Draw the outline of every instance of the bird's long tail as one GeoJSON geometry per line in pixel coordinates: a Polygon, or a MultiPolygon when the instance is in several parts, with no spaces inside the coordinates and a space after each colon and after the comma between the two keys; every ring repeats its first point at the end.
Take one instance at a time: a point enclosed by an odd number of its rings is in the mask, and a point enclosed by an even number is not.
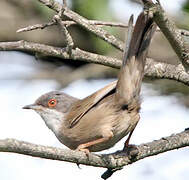
{"type": "Polygon", "coordinates": [[[144,68],[148,49],[150,42],[156,28],[156,26],[152,19],[149,15],[144,12],[142,12],[138,17],[135,26],[133,30],[133,17],[132,15],[129,21],[128,35],[124,54],[122,66],[120,71],[116,89],[116,93],[117,101],[119,101],[121,105],[125,104],[129,105],[134,100],[139,101],[140,97],[141,96],[139,96],[144,72],[144,68]]]}

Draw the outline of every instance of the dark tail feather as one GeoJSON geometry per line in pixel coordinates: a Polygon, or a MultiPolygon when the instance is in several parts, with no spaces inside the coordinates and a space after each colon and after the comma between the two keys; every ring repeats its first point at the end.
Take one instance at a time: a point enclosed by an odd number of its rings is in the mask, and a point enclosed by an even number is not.
{"type": "Polygon", "coordinates": [[[139,99],[139,95],[141,87],[142,80],[144,72],[144,68],[148,49],[152,36],[156,28],[156,26],[153,21],[148,15],[143,12],[138,16],[135,26],[133,31],[132,20],[133,19],[132,15],[129,21],[128,36],[122,65],[119,75],[119,77],[116,90],[116,95],[118,102],[119,100],[121,104],[127,104],[131,103],[134,99],[138,101],[139,99]]]}
{"type": "Polygon", "coordinates": [[[126,63],[126,61],[130,47],[131,39],[132,39],[133,29],[133,16],[132,14],[129,20],[128,27],[127,37],[124,53],[122,65],[124,66],[126,63]]]}

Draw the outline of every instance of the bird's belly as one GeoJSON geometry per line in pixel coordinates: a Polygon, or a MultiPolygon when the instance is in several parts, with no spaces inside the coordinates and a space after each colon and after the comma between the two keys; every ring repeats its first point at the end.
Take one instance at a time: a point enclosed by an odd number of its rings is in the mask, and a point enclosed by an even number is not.
{"type": "Polygon", "coordinates": [[[136,125],[139,120],[139,115],[137,112],[134,116],[130,117],[130,119],[126,116],[123,117],[123,119],[119,119],[112,128],[113,136],[113,137],[106,141],[102,143],[97,144],[90,147],[89,148],[90,151],[95,152],[100,151],[111,148],[112,147],[119,141],[127,135],[134,129],[136,125]]]}

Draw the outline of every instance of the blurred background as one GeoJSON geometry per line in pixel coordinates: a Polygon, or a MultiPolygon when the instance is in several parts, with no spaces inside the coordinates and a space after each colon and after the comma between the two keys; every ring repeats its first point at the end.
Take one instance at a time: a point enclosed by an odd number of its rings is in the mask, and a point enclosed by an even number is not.
{"type": "MultiPolygon", "coordinates": [[[[116,78],[118,70],[98,65],[90,64],[78,61],[73,61],[49,57],[39,54],[29,54],[25,52],[5,51],[0,51],[0,98],[2,102],[0,105],[1,118],[0,123],[0,139],[7,138],[15,138],[39,144],[59,147],[63,147],[48,128],[44,124],[42,120],[35,112],[23,110],[22,107],[33,102],[42,94],[52,90],[61,90],[75,97],[82,98],[101,88],[116,78]]],[[[141,119],[131,140],[131,143],[138,144],[150,141],[182,131],[189,126],[189,88],[181,83],[169,80],[157,80],[145,78],[142,89],[142,93],[143,101],[141,113],[141,119]]],[[[49,22],[52,19],[54,12],[40,3],[36,0],[1,0],[0,3],[0,41],[14,41],[23,39],[29,41],[47,44],[61,47],[65,47],[65,38],[56,26],[49,27],[45,29],[22,33],[15,33],[19,29],[33,24],[49,22]]],[[[82,166],[79,170],[76,165],[68,163],[34,158],[16,154],[4,153],[0,153],[0,179],[5,180],[19,180],[39,178],[52,179],[76,178],[81,179],[98,179],[105,169],[82,166]]],[[[188,148],[184,148],[177,151],[173,151],[145,159],[126,167],[121,171],[114,174],[110,179],[155,179],[161,180],[189,179],[189,153],[188,148]]],[[[127,23],[131,14],[134,14],[135,19],[142,9],[140,1],[134,0],[98,0],[94,1],[86,0],[68,0],[69,7],[80,15],[92,20],[110,21],[127,23]]],[[[122,53],[117,50],[77,25],[68,27],[76,46],[84,50],[121,59],[122,53]]],[[[170,18],[174,21],[179,28],[185,29],[189,29],[189,0],[175,0],[174,3],[170,0],[161,0],[160,2],[170,18]]],[[[156,60],[174,64],[180,63],[176,55],[161,32],[156,33],[150,48],[148,56],[156,60]]],[[[126,29],[115,27],[103,27],[109,32],[124,42],[126,29]]],[[[122,148],[124,142],[122,141],[111,149],[102,153],[112,152],[122,148]]]]}

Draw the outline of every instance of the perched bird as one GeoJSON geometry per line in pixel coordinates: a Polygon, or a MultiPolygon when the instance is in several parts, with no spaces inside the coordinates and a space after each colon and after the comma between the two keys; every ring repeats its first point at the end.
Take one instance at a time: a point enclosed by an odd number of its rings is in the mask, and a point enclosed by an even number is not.
{"type": "Polygon", "coordinates": [[[47,126],[53,131],[55,135],[61,143],[74,150],[79,150],[88,153],[89,151],[94,152],[101,151],[112,147],[120,140],[127,135],[129,135],[125,143],[124,149],[128,147],[130,138],[140,118],[139,113],[141,103],[140,94],[142,80],[143,78],[145,62],[149,45],[154,31],[157,28],[152,19],[146,12],[142,12],[138,17],[133,31],[133,16],[130,17],[129,23],[128,36],[121,69],[119,73],[118,80],[113,82],[89,96],[83,99],[78,99],[59,91],[53,91],[45,94],[38,98],[33,104],[22,107],[25,109],[33,109],[41,116],[47,126]]]}

